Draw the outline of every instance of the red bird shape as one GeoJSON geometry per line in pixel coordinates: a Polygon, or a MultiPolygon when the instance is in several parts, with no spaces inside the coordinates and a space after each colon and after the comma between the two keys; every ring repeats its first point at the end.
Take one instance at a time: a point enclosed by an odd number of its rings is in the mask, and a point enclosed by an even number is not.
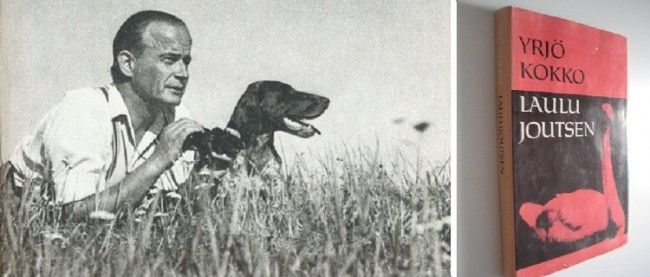
{"type": "MultiPolygon", "coordinates": [[[[607,122],[603,139],[603,150],[601,160],[602,181],[603,193],[590,189],[580,189],[567,193],[560,193],[543,205],[526,201],[520,208],[519,213],[523,220],[533,229],[540,240],[547,242],[574,242],[585,238],[595,233],[605,230],[608,226],[610,219],[616,226],[616,236],[624,235],[625,229],[625,215],[618,194],[612,166],[610,143],[610,129],[607,122]]],[[[611,105],[606,103],[601,106],[609,122],[613,117],[613,109],[611,105]]]]}

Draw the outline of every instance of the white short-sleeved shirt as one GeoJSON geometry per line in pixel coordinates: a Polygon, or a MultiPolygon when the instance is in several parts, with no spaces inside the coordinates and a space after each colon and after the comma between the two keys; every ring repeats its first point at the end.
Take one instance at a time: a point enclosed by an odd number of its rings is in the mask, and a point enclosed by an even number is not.
{"type": "MultiPolygon", "coordinates": [[[[188,117],[188,111],[182,106],[178,106],[169,114],[160,114],[149,129],[145,133],[139,143],[135,146],[135,136],[128,111],[121,95],[114,85],[110,84],[106,86],[76,90],[67,92],[62,102],[53,108],[41,121],[33,134],[22,141],[12,155],[10,161],[17,171],[14,177],[16,185],[20,187],[29,179],[40,178],[53,181],[54,189],[54,202],[60,204],[70,203],[102,191],[111,186],[119,185],[126,175],[134,170],[152,154],[156,146],[156,137],[167,124],[184,117],[188,117]]],[[[161,175],[154,185],[154,190],[171,191],[176,190],[180,184],[186,181],[193,165],[193,152],[188,151],[168,170],[161,175]]]]}

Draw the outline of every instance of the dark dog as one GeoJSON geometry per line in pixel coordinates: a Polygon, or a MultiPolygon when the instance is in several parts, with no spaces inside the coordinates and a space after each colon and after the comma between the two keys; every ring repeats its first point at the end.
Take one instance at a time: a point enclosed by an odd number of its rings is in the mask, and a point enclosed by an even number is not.
{"type": "Polygon", "coordinates": [[[273,167],[280,164],[282,160],[274,146],[274,132],[283,131],[306,139],[321,132],[315,127],[303,121],[307,119],[313,119],[321,115],[329,106],[329,98],[295,90],[290,85],[277,81],[260,81],[250,84],[239,100],[235,108],[225,131],[218,128],[208,131],[191,135],[186,141],[187,148],[193,148],[198,150],[200,158],[198,164],[199,168],[209,163],[210,170],[223,170],[231,165],[229,161],[234,159],[240,149],[245,150],[238,154],[244,156],[246,167],[249,173],[262,174],[270,169],[275,170],[280,169],[273,167]],[[224,153],[227,158],[223,157],[224,153]]]}
{"type": "Polygon", "coordinates": [[[315,134],[320,134],[319,130],[303,120],[317,118],[329,107],[329,98],[295,90],[290,85],[277,81],[259,81],[249,85],[246,91],[239,100],[234,110],[227,127],[238,131],[244,144],[248,169],[262,174],[269,165],[279,165],[282,161],[274,146],[274,131],[282,131],[307,139],[315,134]]]}

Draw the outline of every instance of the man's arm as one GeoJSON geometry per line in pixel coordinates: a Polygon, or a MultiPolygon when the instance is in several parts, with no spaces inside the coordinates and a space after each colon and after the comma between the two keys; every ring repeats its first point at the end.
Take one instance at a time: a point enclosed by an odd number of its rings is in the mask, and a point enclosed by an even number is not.
{"type": "Polygon", "coordinates": [[[111,186],[105,190],[96,194],[90,195],[80,200],[65,204],[63,206],[65,214],[71,216],[73,220],[82,218],[88,216],[92,211],[99,210],[114,212],[121,206],[127,203],[132,207],[136,206],[138,201],[142,200],[152,186],[166,169],[158,160],[149,159],[143,163],[130,173],[118,184],[111,186]]]}
{"type": "Polygon", "coordinates": [[[144,197],[152,186],[165,171],[171,167],[174,163],[182,154],[182,146],[185,139],[189,134],[203,130],[202,126],[191,120],[183,118],[169,125],[162,131],[156,148],[150,157],[133,171],[126,176],[119,184],[110,187],[103,191],[88,196],[80,200],[65,204],[63,208],[66,215],[70,215],[74,219],[78,219],[89,215],[89,213],[95,210],[102,210],[112,212],[116,212],[118,208],[128,203],[131,207],[135,207],[144,197]]]}

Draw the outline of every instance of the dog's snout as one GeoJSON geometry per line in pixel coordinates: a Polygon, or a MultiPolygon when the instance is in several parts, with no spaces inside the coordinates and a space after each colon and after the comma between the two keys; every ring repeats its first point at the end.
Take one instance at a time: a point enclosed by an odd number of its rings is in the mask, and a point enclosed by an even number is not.
{"type": "Polygon", "coordinates": [[[326,110],[329,106],[330,102],[329,98],[322,96],[315,95],[314,99],[312,101],[312,107],[310,108],[314,108],[318,110],[326,110]]]}
{"type": "Polygon", "coordinates": [[[328,107],[330,103],[330,102],[329,98],[324,97],[323,96],[321,101],[325,107],[328,107]]]}

